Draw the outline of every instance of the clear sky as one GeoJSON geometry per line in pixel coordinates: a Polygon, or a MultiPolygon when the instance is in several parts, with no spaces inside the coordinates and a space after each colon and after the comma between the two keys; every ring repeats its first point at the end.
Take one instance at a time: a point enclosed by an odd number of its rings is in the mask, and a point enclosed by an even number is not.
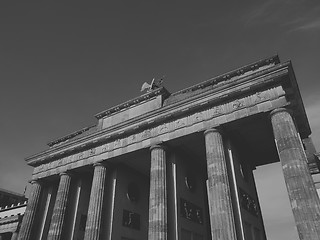
{"type": "MultiPolygon", "coordinates": [[[[320,144],[320,60],[320,1],[304,0],[234,1],[140,1],[136,0],[101,3],[74,1],[67,4],[56,1],[43,1],[33,4],[28,1],[0,2],[0,93],[1,125],[0,144],[0,187],[22,193],[27,181],[31,176],[32,168],[26,166],[24,158],[45,149],[48,141],[95,123],[93,115],[107,108],[139,95],[142,83],[166,74],[165,87],[172,92],[192,85],[246,64],[278,53],[282,61],[292,60],[296,75],[313,132],[314,143],[319,150],[320,144]]],[[[275,191],[273,187],[278,180],[283,181],[278,165],[273,165],[257,171],[257,181],[264,194],[264,202],[268,202],[265,222],[272,225],[267,232],[271,239],[287,239],[275,234],[283,234],[283,230],[279,231],[280,218],[288,224],[287,215],[281,213],[282,205],[269,203],[275,191]],[[273,206],[276,215],[267,210],[273,206]]],[[[284,194],[278,198],[284,200],[283,205],[289,204],[284,194]]]]}

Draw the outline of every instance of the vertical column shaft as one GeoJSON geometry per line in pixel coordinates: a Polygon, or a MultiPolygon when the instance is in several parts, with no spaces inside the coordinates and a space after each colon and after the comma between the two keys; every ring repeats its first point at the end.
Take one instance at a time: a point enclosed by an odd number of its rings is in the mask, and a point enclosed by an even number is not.
{"type": "Polygon", "coordinates": [[[151,158],[150,181],[150,189],[149,212],[149,219],[148,240],[167,240],[167,197],[166,174],[166,153],[164,147],[159,145],[155,145],[150,148],[151,152],[151,158]]]}
{"type": "Polygon", "coordinates": [[[27,206],[22,222],[19,234],[19,239],[24,240],[29,240],[31,236],[31,232],[36,214],[38,206],[40,196],[42,188],[41,183],[38,181],[33,181],[31,182],[32,186],[31,192],[29,197],[27,206]]]}
{"type": "Polygon", "coordinates": [[[11,237],[11,240],[17,240],[18,234],[18,232],[15,231],[15,233],[14,231],[11,237]]]}
{"type": "Polygon", "coordinates": [[[313,240],[320,239],[320,201],[318,196],[310,173],[308,168],[307,161],[302,142],[298,133],[291,115],[286,109],[276,109],[271,114],[271,120],[277,148],[289,197],[298,232],[300,239],[309,240],[313,240]]]}
{"type": "Polygon", "coordinates": [[[101,226],[103,201],[105,185],[106,167],[101,163],[98,163],[94,164],[94,172],[91,191],[88,212],[87,223],[86,221],[85,235],[84,239],[93,240],[98,240],[99,238],[100,230],[101,226]]]}
{"type": "Polygon", "coordinates": [[[236,232],[231,196],[230,184],[229,184],[227,168],[222,137],[219,131],[215,129],[210,129],[205,131],[205,140],[207,161],[208,183],[208,195],[209,209],[211,228],[212,239],[221,239],[237,240],[236,232]]]}
{"type": "Polygon", "coordinates": [[[51,221],[48,234],[48,239],[51,240],[57,240],[61,239],[62,232],[65,215],[67,204],[68,195],[70,186],[71,178],[70,174],[64,172],[60,174],[60,180],[56,198],[51,221]]]}

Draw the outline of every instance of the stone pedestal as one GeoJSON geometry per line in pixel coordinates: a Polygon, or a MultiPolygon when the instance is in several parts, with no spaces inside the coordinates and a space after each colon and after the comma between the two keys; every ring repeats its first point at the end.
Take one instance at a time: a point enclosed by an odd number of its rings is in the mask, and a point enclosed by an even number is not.
{"type": "Polygon", "coordinates": [[[31,236],[31,232],[34,221],[36,214],[38,206],[40,196],[42,188],[41,183],[38,181],[33,181],[31,182],[32,186],[31,192],[29,197],[27,206],[22,222],[18,239],[23,240],[29,240],[31,236]]]}
{"type": "Polygon", "coordinates": [[[307,240],[316,240],[320,239],[320,201],[307,165],[307,161],[302,142],[296,128],[293,120],[289,112],[285,109],[276,109],[271,114],[271,120],[277,148],[282,168],[295,221],[300,239],[307,240]]]}
{"type": "Polygon", "coordinates": [[[212,239],[216,240],[220,239],[237,240],[233,209],[232,207],[231,194],[226,162],[222,137],[219,131],[215,129],[210,129],[204,132],[205,140],[207,161],[208,183],[208,198],[211,229],[212,239]]]}
{"type": "Polygon", "coordinates": [[[86,226],[85,231],[85,235],[84,239],[93,240],[97,240],[99,239],[102,217],[101,219],[102,213],[103,201],[105,185],[106,167],[101,163],[98,163],[94,164],[94,172],[91,191],[86,226]]]}
{"type": "Polygon", "coordinates": [[[150,189],[149,212],[149,219],[148,240],[167,240],[167,197],[166,174],[166,153],[164,147],[160,145],[155,145],[150,148],[151,152],[151,158],[150,181],[150,189]]]}
{"type": "Polygon", "coordinates": [[[48,240],[60,240],[62,232],[65,215],[67,204],[68,195],[70,186],[71,178],[70,174],[65,172],[60,174],[60,181],[58,189],[54,207],[48,235],[48,240]]]}

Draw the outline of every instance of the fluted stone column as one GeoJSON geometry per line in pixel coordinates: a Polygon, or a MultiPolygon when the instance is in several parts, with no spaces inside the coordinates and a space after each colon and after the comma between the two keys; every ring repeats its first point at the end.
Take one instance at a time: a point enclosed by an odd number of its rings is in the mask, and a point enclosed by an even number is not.
{"type": "Polygon", "coordinates": [[[149,211],[149,219],[148,240],[167,240],[167,197],[166,174],[166,153],[164,147],[160,145],[155,145],[150,148],[151,152],[151,158],[150,181],[150,188],[149,211]]]}
{"type": "Polygon", "coordinates": [[[300,240],[320,240],[320,201],[318,196],[311,176],[308,168],[307,161],[302,142],[298,133],[291,115],[287,110],[282,108],[283,109],[277,109],[271,112],[271,120],[276,144],[278,152],[291,205],[299,236],[300,240]]]}
{"type": "Polygon", "coordinates": [[[13,232],[12,237],[11,235],[11,240],[17,240],[18,236],[18,232],[13,232]]]}
{"type": "Polygon", "coordinates": [[[209,209],[211,228],[212,240],[237,240],[236,232],[233,209],[232,206],[231,193],[229,181],[223,142],[220,132],[216,129],[210,129],[205,131],[205,140],[207,161],[208,183],[208,195],[209,209]]]}
{"type": "Polygon", "coordinates": [[[29,198],[28,197],[28,202],[24,216],[22,222],[19,234],[19,240],[29,240],[31,236],[31,232],[36,214],[39,202],[42,186],[40,182],[36,180],[32,180],[34,181],[31,181],[32,187],[29,198]]]}
{"type": "Polygon", "coordinates": [[[100,230],[101,226],[103,201],[105,185],[106,167],[101,163],[94,163],[94,172],[91,191],[86,226],[85,231],[85,235],[84,239],[91,240],[99,240],[100,230]]]}
{"type": "Polygon", "coordinates": [[[48,234],[48,240],[57,240],[61,239],[61,237],[63,226],[65,215],[67,204],[69,189],[70,187],[71,177],[72,176],[68,173],[65,172],[60,174],[60,180],[56,198],[51,221],[48,234]]]}

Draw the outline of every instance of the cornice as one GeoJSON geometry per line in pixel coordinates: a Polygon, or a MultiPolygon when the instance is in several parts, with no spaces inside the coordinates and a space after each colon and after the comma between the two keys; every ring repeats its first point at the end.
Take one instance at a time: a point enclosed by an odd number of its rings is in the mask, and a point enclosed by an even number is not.
{"type": "Polygon", "coordinates": [[[185,93],[194,91],[196,90],[205,88],[211,85],[215,85],[222,82],[229,80],[235,77],[240,76],[250,71],[253,71],[258,69],[264,66],[267,66],[273,64],[275,65],[280,63],[280,61],[278,55],[275,55],[271,57],[266,59],[260,60],[242,67],[228,72],[210,79],[187,88],[181,90],[170,95],[174,96],[185,93]]]}
{"type": "Polygon", "coordinates": [[[64,142],[77,136],[82,134],[95,127],[97,126],[95,125],[87,127],[86,127],[72,133],[59,138],[51,141],[46,144],[50,147],[51,147],[57,144],[64,142]]]}
{"type": "Polygon", "coordinates": [[[30,166],[35,166],[40,164],[62,156],[71,154],[73,152],[77,152],[85,148],[89,148],[89,145],[98,145],[121,136],[129,134],[148,127],[168,120],[178,116],[187,114],[201,108],[205,108],[206,106],[221,102],[230,97],[252,91],[251,87],[254,88],[262,87],[271,81],[275,81],[275,78],[282,76],[288,73],[288,67],[291,62],[285,62],[252,74],[239,79],[235,82],[226,82],[226,84],[210,90],[193,97],[163,107],[138,117],[119,124],[109,128],[104,129],[66,143],[52,148],[32,156],[25,159],[30,166]],[[242,84],[247,84],[243,88],[237,87],[242,84]]]}

